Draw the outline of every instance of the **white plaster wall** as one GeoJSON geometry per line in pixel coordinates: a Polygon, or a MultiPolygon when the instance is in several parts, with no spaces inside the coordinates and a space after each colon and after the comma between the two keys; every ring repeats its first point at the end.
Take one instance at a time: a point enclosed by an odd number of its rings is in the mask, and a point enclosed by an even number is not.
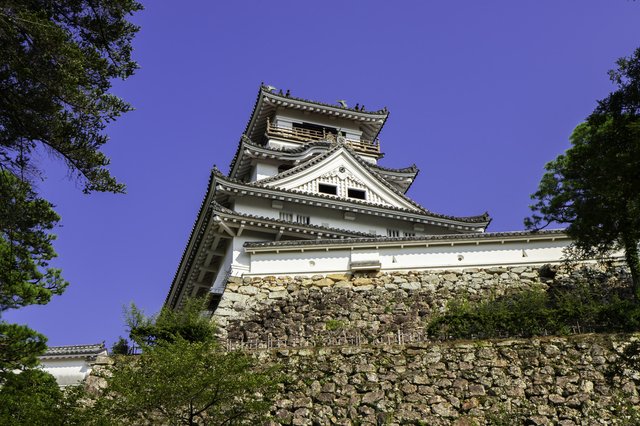
{"type": "Polygon", "coordinates": [[[344,272],[349,270],[350,250],[347,249],[343,250],[319,251],[307,251],[303,253],[297,252],[282,252],[278,254],[274,253],[251,255],[251,271],[244,276],[290,275],[305,275],[324,274],[336,272],[344,272]]]}
{"type": "Polygon", "coordinates": [[[57,359],[40,359],[40,362],[43,366],[43,370],[55,377],[58,385],[62,387],[72,385],[76,385],[85,379],[91,370],[91,368],[84,359],[78,358],[59,358],[57,359]]]}
{"type": "Polygon", "coordinates": [[[328,207],[311,206],[302,202],[282,201],[283,209],[272,208],[272,200],[253,196],[245,195],[235,199],[234,209],[241,213],[278,219],[281,212],[310,216],[310,224],[321,226],[325,224],[329,227],[368,233],[375,230],[376,235],[387,236],[387,228],[397,229],[401,231],[401,236],[408,232],[413,232],[417,235],[440,235],[453,233],[452,228],[424,224],[425,231],[413,231],[414,222],[406,221],[355,212],[355,220],[348,220],[344,219],[345,210],[341,210],[333,205],[330,199],[325,202],[328,207]]]}
{"type": "MultiPolygon", "coordinates": [[[[563,248],[569,244],[570,240],[564,239],[555,241],[507,242],[503,243],[463,244],[453,246],[435,245],[418,247],[414,246],[381,248],[378,250],[382,271],[401,271],[416,270],[480,268],[499,266],[543,265],[549,263],[558,263],[562,261],[563,248]]],[[[334,250],[314,250],[307,247],[303,253],[282,250],[278,253],[258,253],[251,255],[251,271],[246,275],[251,276],[340,273],[349,270],[349,263],[352,253],[349,246],[344,249],[334,250]]],[[[362,249],[355,247],[357,252],[373,252],[372,248],[362,249]]]]}
{"type": "Polygon", "coordinates": [[[278,165],[260,162],[254,165],[251,180],[252,182],[258,180],[266,178],[278,174],[278,165]]]}

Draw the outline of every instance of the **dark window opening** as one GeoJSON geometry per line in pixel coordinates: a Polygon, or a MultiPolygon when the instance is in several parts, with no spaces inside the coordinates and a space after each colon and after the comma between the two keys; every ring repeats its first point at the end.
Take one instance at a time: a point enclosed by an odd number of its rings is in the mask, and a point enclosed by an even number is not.
{"type": "MultiPolygon", "coordinates": [[[[304,122],[302,123],[292,123],[292,127],[295,129],[301,129],[315,131],[321,133],[326,132],[337,136],[338,132],[336,128],[319,125],[311,123],[304,122]]],[[[341,130],[340,134],[346,137],[346,132],[341,130]]]]}
{"type": "Polygon", "coordinates": [[[348,197],[350,198],[354,198],[364,200],[366,199],[366,193],[364,190],[354,189],[350,189],[352,188],[348,189],[348,197]]]}
{"type": "Polygon", "coordinates": [[[337,187],[335,186],[318,183],[318,191],[321,193],[333,195],[337,195],[337,187]]]}
{"type": "Polygon", "coordinates": [[[294,167],[295,166],[284,164],[283,164],[278,167],[278,173],[283,173],[283,172],[288,170],[294,167]]]}

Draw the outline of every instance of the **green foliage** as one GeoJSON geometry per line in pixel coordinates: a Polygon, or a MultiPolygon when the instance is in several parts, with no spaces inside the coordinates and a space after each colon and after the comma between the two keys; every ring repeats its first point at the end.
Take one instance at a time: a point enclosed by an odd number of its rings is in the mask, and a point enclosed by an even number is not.
{"type": "Polygon", "coordinates": [[[259,424],[266,419],[279,385],[285,378],[276,372],[278,367],[260,369],[252,358],[240,352],[223,352],[211,341],[192,342],[178,336],[171,341],[160,341],[155,345],[147,347],[143,355],[117,358],[104,375],[108,385],[103,395],[97,399],[93,408],[94,418],[106,419],[111,425],[218,425],[259,424]]]}
{"type": "Polygon", "coordinates": [[[109,352],[113,355],[129,355],[130,353],[130,347],[128,341],[121,336],[119,336],[118,341],[113,344],[109,352]]]}
{"type": "Polygon", "coordinates": [[[545,166],[546,170],[536,192],[530,197],[537,202],[530,206],[534,214],[524,222],[528,229],[537,230],[545,227],[552,223],[568,224],[567,232],[574,240],[572,253],[580,259],[606,257],[616,250],[622,248],[631,271],[636,302],[640,299],[640,261],[637,244],[640,237],[640,137],[640,48],[631,57],[618,60],[618,69],[609,72],[611,79],[619,87],[605,99],[598,102],[598,106],[585,123],[578,125],[570,137],[572,147],[545,166]]]}
{"type": "Polygon", "coordinates": [[[42,173],[32,155],[39,145],[49,154],[60,159],[68,168],[70,177],[78,180],[83,186],[85,192],[96,191],[124,192],[125,187],[111,176],[107,168],[109,160],[99,149],[109,139],[103,132],[106,125],[133,107],[108,92],[113,78],[125,79],[133,74],[138,65],[131,58],[131,42],[139,27],[128,22],[128,16],[143,7],[135,0],[53,0],[47,1],[25,0],[2,0],[0,10],[0,94],[0,165],[0,169],[10,170],[21,177],[25,173],[37,176],[42,173]]]}
{"type": "MultiPolygon", "coordinates": [[[[53,248],[52,243],[56,236],[48,232],[56,226],[60,218],[52,209],[51,204],[37,197],[28,183],[17,178],[9,172],[0,170],[0,314],[7,309],[14,309],[34,304],[47,304],[52,296],[61,294],[69,284],[62,279],[60,270],[48,266],[49,261],[57,256],[53,248]]],[[[27,327],[0,321],[0,371],[33,366],[37,365],[37,356],[46,351],[46,338],[27,327]]]]}
{"type": "Polygon", "coordinates": [[[640,306],[613,296],[607,304],[603,302],[603,297],[598,288],[582,285],[572,290],[553,291],[549,293],[539,289],[533,289],[500,297],[496,297],[476,303],[472,303],[465,299],[452,299],[448,304],[446,313],[435,318],[429,323],[427,330],[430,335],[438,337],[443,333],[453,339],[464,339],[474,336],[482,338],[495,338],[505,334],[513,336],[534,336],[546,334],[558,335],[569,334],[575,327],[578,332],[589,326],[600,332],[632,332],[640,330],[640,306]]]}
{"type": "Polygon", "coordinates": [[[525,398],[518,401],[519,405],[515,404],[510,404],[511,408],[509,409],[506,405],[499,401],[495,410],[489,411],[487,416],[488,424],[495,426],[518,426],[527,424],[527,415],[531,413],[531,405],[525,398]]]}
{"type": "Polygon", "coordinates": [[[0,391],[0,424],[9,426],[14,425],[46,426],[55,425],[83,425],[85,421],[82,416],[81,403],[81,398],[85,396],[82,387],[68,388],[63,392],[58,386],[54,377],[43,371],[35,369],[28,369],[18,374],[6,373],[1,374],[3,379],[0,391]]]}
{"type": "Polygon", "coordinates": [[[328,320],[326,323],[326,329],[330,331],[337,330],[344,328],[344,324],[342,321],[336,320],[328,320]]]}
{"type": "Polygon", "coordinates": [[[146,347],[162,341],[172,342],[179,338],[192,342],[215,342],[215,327],[206,316],[201,315],[205,299],[198,299],[188,299],[180,311],[176,312],[165,306],[157,313],[147,317],[144,311],[131,302],[129,307],[123,306],[125,321],[131,339],[144,349],[146,347]]]}

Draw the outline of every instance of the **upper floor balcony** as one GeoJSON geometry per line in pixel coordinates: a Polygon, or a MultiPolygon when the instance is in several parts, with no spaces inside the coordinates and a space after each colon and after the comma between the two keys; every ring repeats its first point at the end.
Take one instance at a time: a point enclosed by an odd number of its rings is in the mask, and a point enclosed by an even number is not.
{"type": "MultiPolygon", "coordinates": [[[[272,124],[268,119],[266,133],[267,137],[278,137],[294,141],[305,142],[317,141],[330,139],[335,140],[336,135],[332,132],[325,131],[327,129],[318,130],[299,128],[288,128],[272,124]]],[[[374,141],[356,140],[346,138],[346,142],[352,149],[363,153],[376,155],[380,155],[380,147],[379,138],[374,141]]]]}

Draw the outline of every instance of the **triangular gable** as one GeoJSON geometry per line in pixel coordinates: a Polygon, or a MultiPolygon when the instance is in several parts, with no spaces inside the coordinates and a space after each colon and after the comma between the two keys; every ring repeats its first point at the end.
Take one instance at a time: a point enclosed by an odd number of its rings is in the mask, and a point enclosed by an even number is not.
{"type": "Polygon", "coordinates": [[[339,145],[322,156],[282,174],[258,181],[256,183],[272,187],[277,187],[289,190],[297,190],[309,193],[320,193],[319,184],[329,185],[336,188],[336,197],[343,199],[348,199],[348,189],[364,190],[366,194],[365,201],[375,204],[418,211],[423,211],[399,192],[392,189],[378,177],[374,175],[374,172],[364,165],[343,145],[339,145]]]}

